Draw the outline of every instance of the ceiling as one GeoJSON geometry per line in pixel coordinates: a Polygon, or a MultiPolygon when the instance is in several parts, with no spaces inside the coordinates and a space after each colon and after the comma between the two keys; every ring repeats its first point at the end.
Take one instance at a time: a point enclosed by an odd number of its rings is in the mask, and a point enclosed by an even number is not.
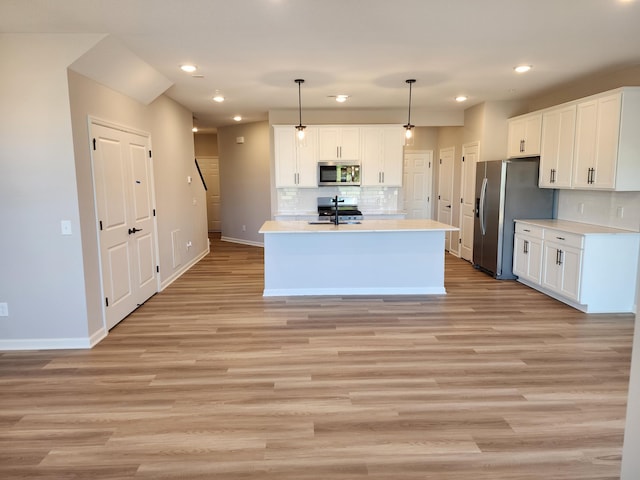
{"type": "Polygon", "coordinates": [[[213,128],[233,124],[233,115],[241,115],[244,123],[267,119],[268,110],[298,109],[298,88],[293,79],[303,78],[302,103],[303,109],[407,109],[408,87],[404,80],[414,78],[412,110],[459,111],[481,102],[526,98],[586,75],[640,64],[640,0],[178,0],[0,0],[0,33],[107,33],[170,81],[166,94],[192,111],[199,127],[213,128]],[[198,65],[197,78],[178,69],[185,62],[198,65]],[[528,74],[515,74],[513,67],[520,64],[534,65],[528,74]],[[339,105],[330,95],[349,94],[348,101],[339,105]],[[461,93],[470,97],[466,103],[457,103],[453,98],[461,93]],[[217,92],[227,99],[221,104],[211,100],[217,92]]]}

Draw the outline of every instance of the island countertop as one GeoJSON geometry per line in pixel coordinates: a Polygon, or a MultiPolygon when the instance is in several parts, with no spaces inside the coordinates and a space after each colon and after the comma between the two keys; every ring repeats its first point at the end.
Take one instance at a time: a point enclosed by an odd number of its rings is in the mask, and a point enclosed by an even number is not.
{"type": "Polygon", "coordinates": [[[457,227],[432,220],[426,219],[389,219],[385,220],[361,220],[360,223],[342,223],[337,226],[331,223],[322,224],[312,223],[305,221],[266,221],[259,230],[259,233],[267,234],[288,233],[351,233],[360,232],[364,233],[371,232],[404,232],[417,231],[421,232],[432,231],[459,231],[457,227]]]}

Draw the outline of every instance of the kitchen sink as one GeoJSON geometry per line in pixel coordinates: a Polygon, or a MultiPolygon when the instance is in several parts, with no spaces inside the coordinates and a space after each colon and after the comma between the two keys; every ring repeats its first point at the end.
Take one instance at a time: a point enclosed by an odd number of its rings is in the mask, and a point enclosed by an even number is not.
{"type": "MultiPolygon", "coordinates": [[[[335,225],[335,223],[326,221],[309,221],[308,224],[311,225],[335,225]]],[[[341,221],[340,220],[339,225],[360,224],[361,224],[361,221],[341,221]]]]}

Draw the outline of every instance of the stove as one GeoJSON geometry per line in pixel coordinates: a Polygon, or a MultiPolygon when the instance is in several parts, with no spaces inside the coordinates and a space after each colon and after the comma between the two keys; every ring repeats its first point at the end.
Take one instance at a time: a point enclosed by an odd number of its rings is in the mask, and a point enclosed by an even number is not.
{"type": "MultiPolygon", "coordinates": [[[[357,199],[350,197],[339,197],[338,212],[338,217],[340,221],[351,221],[362,220],[363,218],[362,212],[357,207],[357,199]]],[[[318,217],[319,221],[335,221],[335,210],[334,197],[317,197],[318,217]]]]}

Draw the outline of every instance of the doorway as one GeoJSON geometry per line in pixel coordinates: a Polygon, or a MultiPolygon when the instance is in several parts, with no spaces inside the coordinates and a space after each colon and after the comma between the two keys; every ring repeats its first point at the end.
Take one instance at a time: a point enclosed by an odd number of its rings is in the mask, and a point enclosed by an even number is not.
{"type": "MultiPolygon", "coordinates": [[[[452,226],[452,218],[454,169],[455,147],[448,147],[440,150],[439,163],[438,186],[438,221],[452,226]]],[[[446,232],[445,246],[446,250],[457,255],[458,251],[457,245],[452,247],[452,237],[451,232],[446,232]]]]}
{"type": "Polygon", "coordinates": [[[91,154],[96,207],[101,276],[104,302],[103,306],[105,327],[110,330],[125,317],[158,291],[157,236],[155,217],[155,201],[151,151],[149,135],[90,120],[91,154]]]}
{"type": "Polygon", "coordinates": [[[473,253],[474,231],[474,219],[475,209],[474,205],[475,191],[475,181],[476,167],[479,157],[479,142],[463,144],[462,151],[461,192],[460,227],[460,257],[472,263],[473,253]]]}
{"type": "Polygon", "coordinates": [[[198,156],[197,161],[206,184],[207,189],[206,193],[207,211],[207,218],[208,232],[221,232],[221,210],[220,189],[219,166],[219,157],[215,156],[198,156]]]}
{"type": "Polygon", "coordinates": [[[433,159],[433,151],[413,151],[404,155],[404,177],[403,181],[404,191],[404,209],[407,213],[407,218],[412,219],[432,219],[432,181],[433,159]]]}

